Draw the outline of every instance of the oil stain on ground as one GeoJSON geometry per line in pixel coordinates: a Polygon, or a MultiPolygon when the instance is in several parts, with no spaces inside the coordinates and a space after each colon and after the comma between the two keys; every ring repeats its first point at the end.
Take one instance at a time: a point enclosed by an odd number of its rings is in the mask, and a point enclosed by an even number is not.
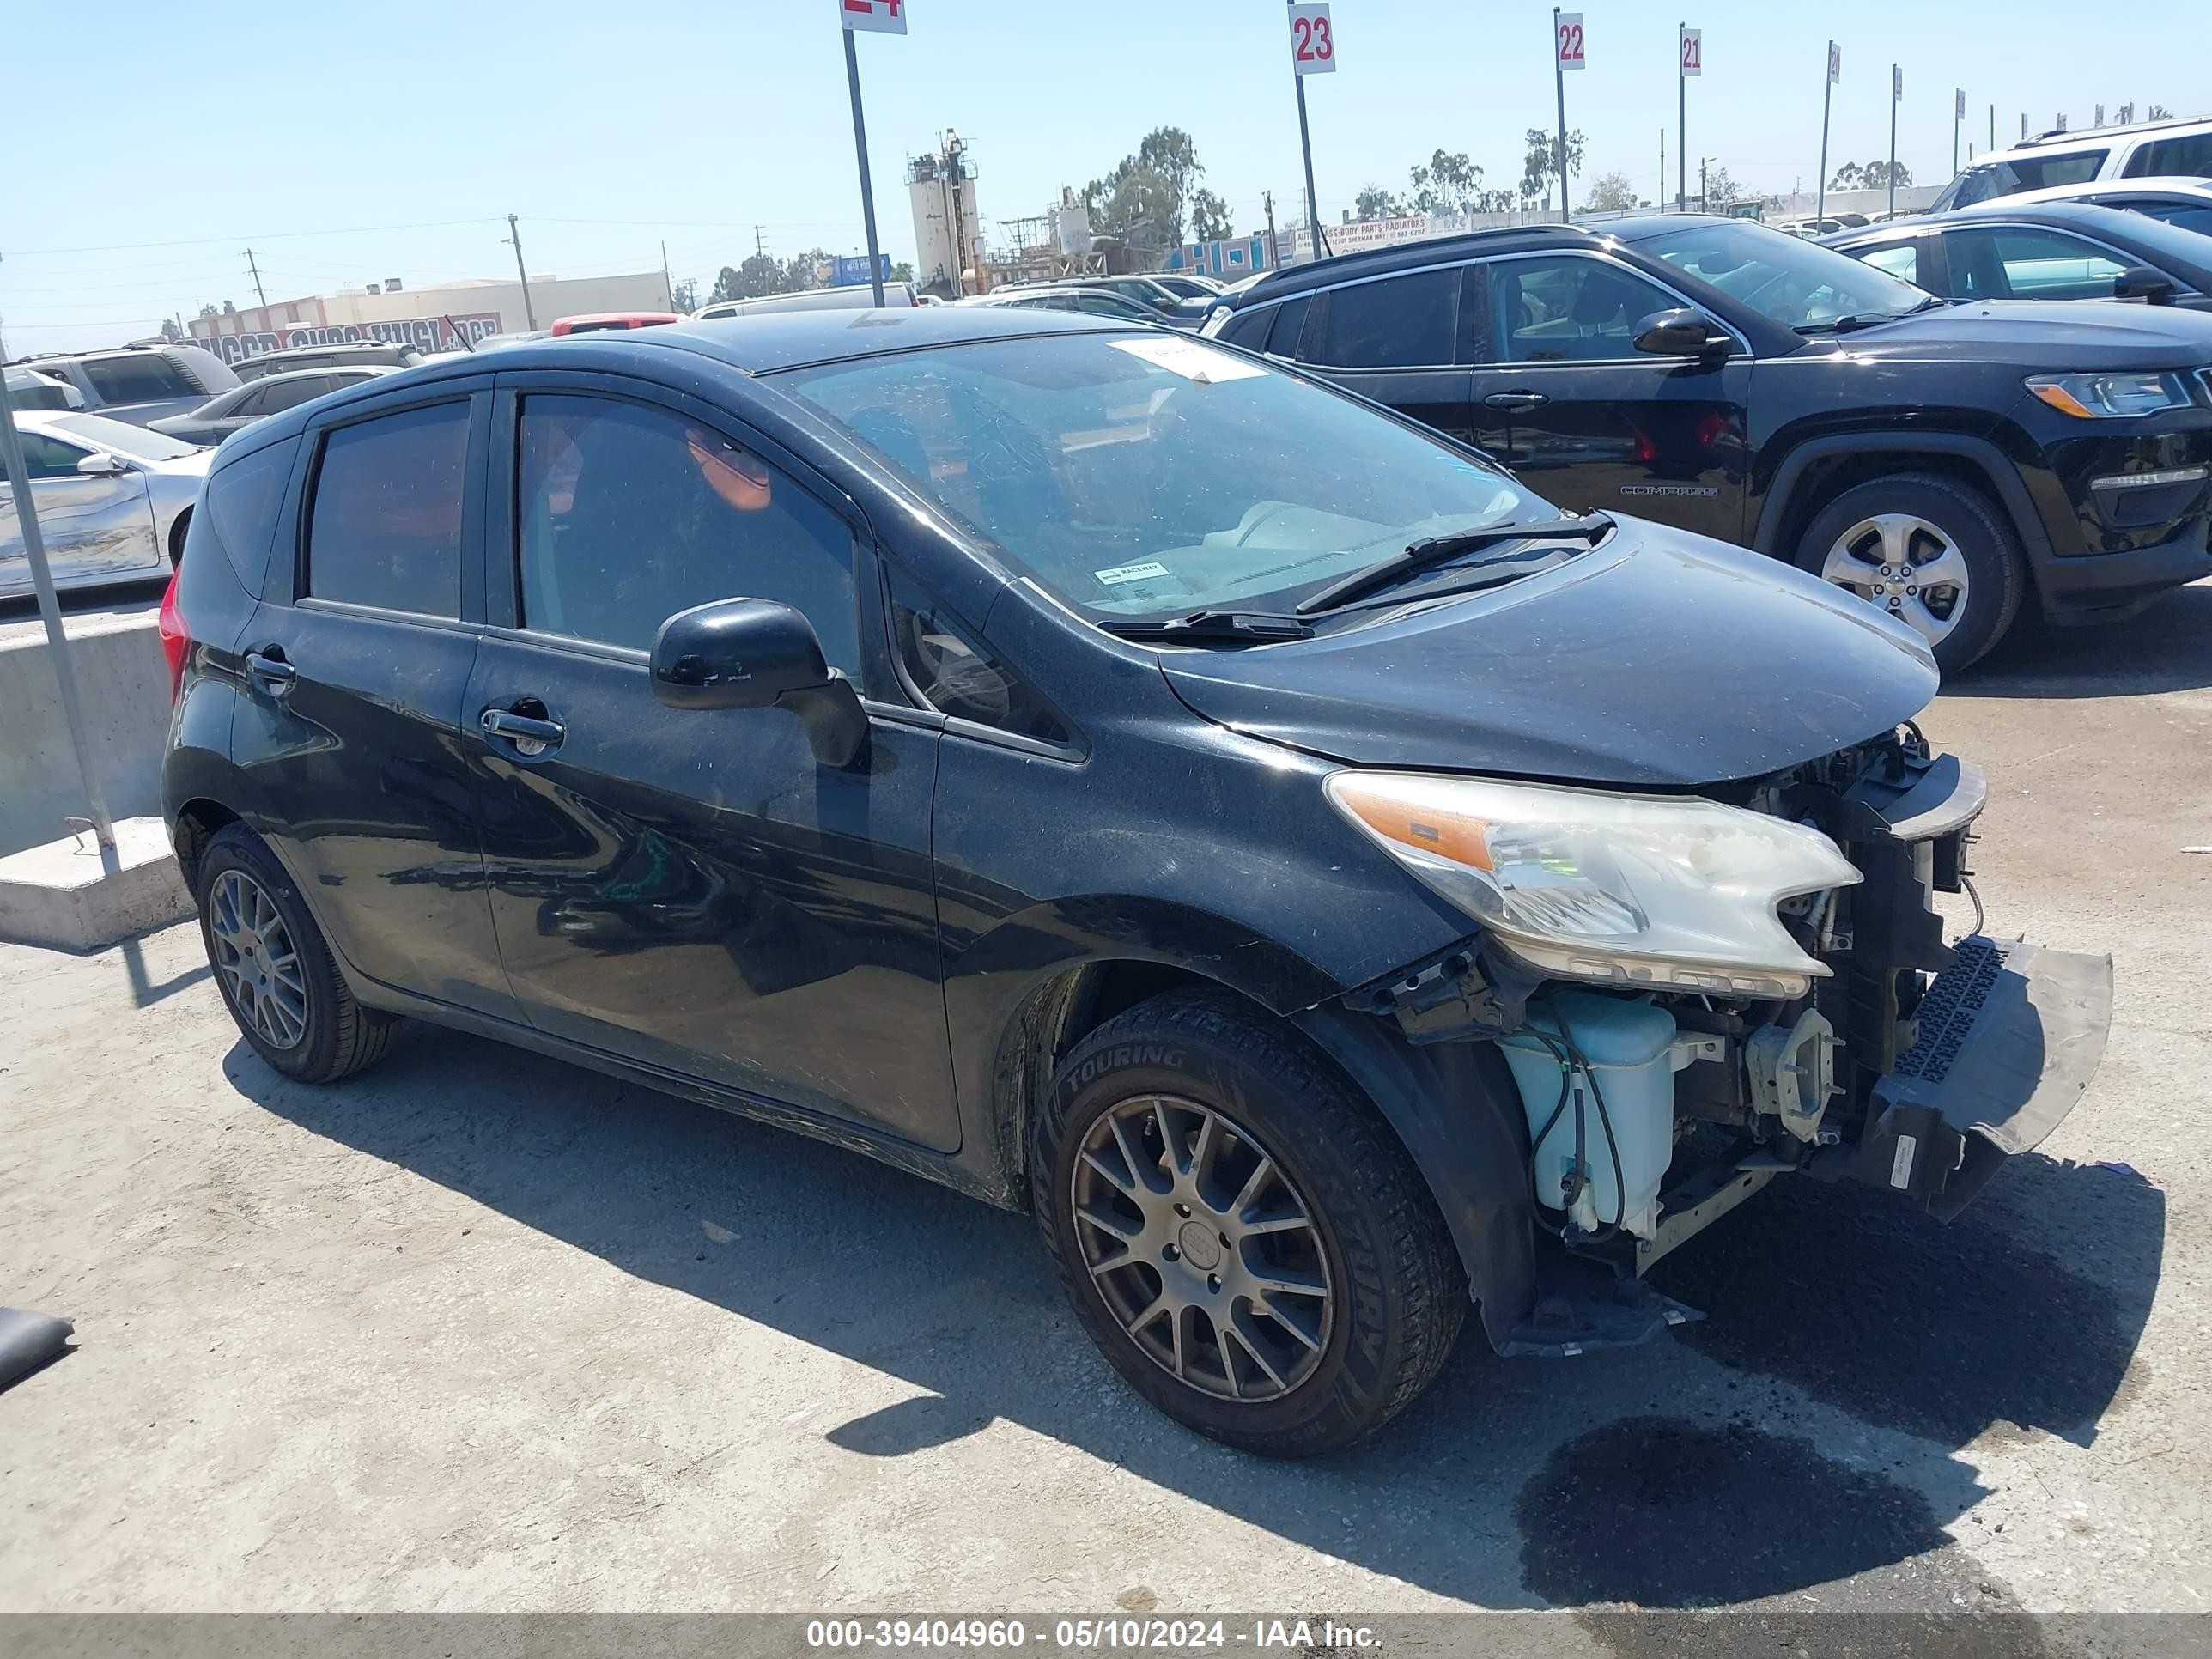
{"type": "Polygon", "coordinates": [[[1781,1379],[1866,1421],[1960,1446],[2001,1422],[2089,1443],[2100,1417],[2116,1402],[2140,1338],[2161,1267],[2165,1226],[2164,1196],[2132,1170],[2063,1164],[2034,1156],[2014,1158],[1990,1192],[1948,1224],[1883,1192],[1797,1177],[1776,1186],[1653,1270],[1654,1285],[1709,1316],[1677,1333],[1691,1346],[1729,1367],[1781,1379]],[[2066,1267],[2043,1244],[2095,1263],[2097,1279],[2066,1267]]]}
{"type": "Polygon", "coordinates": [[[2008,1594],[1945,1534],[1927,1499],[1912,1489],[1825,1457],[1808,1441],[1735,1424],[1710,1426],[1649,1416],[1608,1424],[1560,1445],[1523,1486],[1515,1504],[1524,1587],[1555,1607],[1577,1608],[1592,1633],[1619,1652],[1650,1653],[1911,1651],[2037,1655],[2047,1650],[2033,1621],[2017,1616],[2008,1594]],[[1636,1618],[1629,1610],[1741,1609],[1715,1620],[1636,1618]]]}

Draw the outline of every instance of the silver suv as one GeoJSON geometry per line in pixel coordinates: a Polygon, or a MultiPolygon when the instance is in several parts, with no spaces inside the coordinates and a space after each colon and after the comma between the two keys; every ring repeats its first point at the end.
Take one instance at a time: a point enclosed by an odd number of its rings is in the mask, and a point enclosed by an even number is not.
{"type": "Polygon", "coordinates": [[[75,387],[83,398],[83,410],[144,427],[157,418],[195,410],[212,396],[240,386],[241,380],[214,354],[195,344],[137,345],[33,359],[21,365],[75,387]]]}

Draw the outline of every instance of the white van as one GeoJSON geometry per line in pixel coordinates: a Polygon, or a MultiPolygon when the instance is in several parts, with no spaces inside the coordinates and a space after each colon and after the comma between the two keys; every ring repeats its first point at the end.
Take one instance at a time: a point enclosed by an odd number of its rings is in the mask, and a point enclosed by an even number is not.
{"type": "Polygon", "coordinates": [[[2174,176],[2212,177],[2212,118],[2201,117],[2077,131],[2049,131],[2008,149],[1984,155],[1960,172],[1924,212],[1938,213],[2023,191],[2122,177],[2174,176]]]}
{"type": "MultiPolygon", "coordinates": [[[[753,299],[720,301],[708,304],[692,314],[690,320],[708,320],[757,313],[819,309],[870,308],[875,304],[871,285],[854,285],[777,295],[753,299]]],[[[887,281],[884,285],[884,304],[887,307],[911,307],[919,303],[912,283],[887,281]]]]}

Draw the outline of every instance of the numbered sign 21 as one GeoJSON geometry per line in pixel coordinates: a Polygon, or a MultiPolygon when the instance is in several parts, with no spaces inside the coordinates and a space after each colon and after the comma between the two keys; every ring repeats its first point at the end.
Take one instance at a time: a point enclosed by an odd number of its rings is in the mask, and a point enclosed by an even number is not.
{"type": "Polygon", "coordinates": [[[1557,13],[1557,63],[1561,70],[1579,70],[1586,67],[1583,21],[1582,13],[1557,13]]]}
{"type": "Polygon", "coordinates": [[[1699,77],[1702,70],[1702,30],[1685,27],[1680,31],[1680,74],[1686,77],[1699,77]]]}
{"type": "Polygon", "coordinates": [[[1329,5],[1325,3],[1297,3],[1288,7],[1295,73],[1299,76],[1336,71],[1337,66],[1329,5]]]}

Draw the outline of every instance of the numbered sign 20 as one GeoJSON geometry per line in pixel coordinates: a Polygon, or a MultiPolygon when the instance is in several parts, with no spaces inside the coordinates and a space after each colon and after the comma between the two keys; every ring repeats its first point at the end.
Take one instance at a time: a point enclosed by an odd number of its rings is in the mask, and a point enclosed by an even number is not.
{"type": "Polygon", "coordinates": [[[1680,64],[1681,75],[1686,77],[1700,77],[1702,68],[1702,30],[1684,27],[1680,32],[1680,64]]]}
{"type": "Polygon", "coordinates": [[[1297,3],[1288,7],[1295,73],[1300,76],[1335,71],[1337,65],[1329,5],[1325,3],[1297,3]]]}
{"type": "Polygon", "coordinates": [[[1583,21],[1582,13],[1557,13],[1557,62],[1561,70],[1580,70],[1586,66],[1583,21]]]}

